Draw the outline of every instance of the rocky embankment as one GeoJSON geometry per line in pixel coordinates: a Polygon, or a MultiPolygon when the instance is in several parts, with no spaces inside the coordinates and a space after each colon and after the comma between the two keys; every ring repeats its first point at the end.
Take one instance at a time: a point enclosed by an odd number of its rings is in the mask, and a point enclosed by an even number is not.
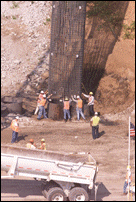
{"type": "MultiPolygon", "coordinates": [[[[9,122],[9,117],[15,116],[14,112],[28,116],[32,115],[36,105],[36,97],[40,90],[46,90],[48,87],[49,65],[50,39],[51,27],[51,23],[52,1],[1,1],[1,90],[2,112],[5,116],[6,109],[9,116],[6,120],[9,122]]],[[[105,69],[105,73],[101,79],[95,96],[97,101],[95,104],[95,111],[99,111],[104,118],[108,120],[122,120],[126,121],[129,115],[134,116],[135,112],[135,44],[135,40],[127,39],[123,40],[124,31],[122,28],[122,31],[106,62],[105,69]]],[[[90,20],[90,25],[86,20],[85,45],[85,57],[91,57],[92,52],[86,51],[88,48],[92,51],[92,44],[98,43],[93,50],[93,54],[102,49],[98,45],[102,42],[97,40],[103,38],[97,30],[92,39],[88,37],[92,29],[92,23],[90,20]]],[[[125,14],[124,23],[130,25],[135,19],[135,2],[130,1],[125,14]]],[[[101,59],[104,57],[103,52],[101,52],[101,59]]],[[[4,123],[4,116],[2,119],[2,123],[4,123]]],[[[84,62],[87,62],[86,58],[84,62]]]]}

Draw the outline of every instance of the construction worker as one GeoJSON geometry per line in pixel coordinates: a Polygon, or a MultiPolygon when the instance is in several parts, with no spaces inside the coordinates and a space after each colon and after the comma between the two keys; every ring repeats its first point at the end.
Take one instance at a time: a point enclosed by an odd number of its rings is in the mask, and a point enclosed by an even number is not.
{"type": "Polygon", "coordinates": [[[38,103],[39,99],[42,99],[44,94],[46,95],[48,91],[47,89],[44,93],[44,91],[41,91],[37,99],[37,106],[34,114],[37,114],[39,110],[39,101],[38,103]]]}
{"type": "Polygon", "coordinates": [[[100,118],[98,116],[98,112],[95,112],[95,115],[91,118],[90,122],[90,126],[92,126],[92,133],[93,139],[94,139],[98,138],[99,134],[99,124],[100,118]]]}
{"type": "Polygon", "coordinates": [[[29,143],[26,144],[26,147],[30,149],[36,149],[36,144],[35,144],[33,139],[31,139],[30,138],[29,143]]]}
{"type": "Polygon", "coordinates": [[[52,95],[52,94],[47,97],[46,96],[44,93],[43,98],[39,98],[38,102],[39,104],[39,111],[37,119],[40,120],[42,115],[43,115],[43,117],[47,119],[47,116],[46,111],[44,105],[45,107],[45,104],[47,101],[52,95]]]}
{"type": "Polygon", "coordinates": [[[128,165],[127,168],[126,178],[124,184],[123,190],[123,194],[126,195],[127,193],[126,189],[129,183],[129,185],[130,185],[132,181],[132,177],[130,169],[132,167],[128,165]]]}
{"type": "Polygon", "coordinates": [[[64,113],[64,120],[66,123],[67,119],[67,115],[70,122],[71,119],[70,114],[70,104],[72,100],[70,99],[67,98],[69,97],[65,97],[64,101],[63,99],[64,107],[63,109],[64,113]]]}
{"type": "Polygon", "coordinates": [[[46,146],[45,139],[43,137],[41,140],[41,146],[37,149],[46,150],[46,146]]]}
{"type": "Polygon", "coordinates": [[[13,131],[12,134],[12,138],[11,143],[17,142],[15,143],[17,143],[18,136],[19,126],[18,122],[19,118],[18,116],[13,120],[12,121],[10,126],[13,131]]]}
{"type": "Polygon", "coordinates": [[[85,119],[84,115],[82,111],[83,102],[79,95],[77,95],[77,100],[74,99],[73,96],[71,96],[73,101],[76,102],[76,105],[77,117],[78,122],[80,119],[80,114],[85,121],[85,119]]]}
{"type": "Polygon", "coordinates": [[[90,92],[89,95],[87,95],[83,93],[81,93],[85,96],[84,97],[88,98],[88,104],[90,112],[90,116],[93,116],[94,114],[94,99],[93,92],[90,92]]]}

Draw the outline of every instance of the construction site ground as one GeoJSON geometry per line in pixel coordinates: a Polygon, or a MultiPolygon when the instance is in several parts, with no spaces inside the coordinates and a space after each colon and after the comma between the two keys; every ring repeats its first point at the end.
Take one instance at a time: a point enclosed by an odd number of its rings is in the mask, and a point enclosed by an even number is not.
{"type": "MultiPolygon", "coordinates": [[[[126,169],[128,161],[128,124],[120,121],[116,122],[101,120],[99,128],[99,132],[100,134],[98,139],[93,140],[92,133],[89,121],[80,120],[78,123],[75,119],[66,123],[62,121],[56,121],[49,119],[43,119],[39,121],[35,118],[38,116],[32,116],[32,121],[27,124],[22,126],[19,133],[18,142],[13,144],[15,146],[21,146],[25,147],[30,138],[34,139],[37,146],[39,148],[41,138],[45,138],[47,150],[71,152],[90,152],[93,157],[98,163],[98,174],[96,180],[98,187],[96,198],[97,201],[128,201],[127,195],[123,195],[123,187],[125,179],[126,173],[126,169]]],[[[17,177],[10,179],[1,179],[1,201],[44,201],[46,200],[42,194],[41,189],[41,182],[29,178],[17,177]]],[[[131,152],[130,159],[133,182],[135,182],[135,139],[131,137],[131,152]]],[[[8,127],[1,131],[1,140],[2,144],[11,145],[12,130],[8,127]]],[[[95,197],[94,190],[91,191],[90,201],[94,201],[95,197]]],[[[134,196],[130,195],[130,199],[134,200],[134,196]]],[[[3,172],[0,174],[5,175],[5,173],[3,172]]]]}

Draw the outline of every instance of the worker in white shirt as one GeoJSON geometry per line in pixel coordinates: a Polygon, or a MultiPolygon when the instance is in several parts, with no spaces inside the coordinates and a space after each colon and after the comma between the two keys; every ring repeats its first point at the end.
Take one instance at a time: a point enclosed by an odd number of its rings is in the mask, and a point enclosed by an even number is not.
{"type": "Polygon", "coordinates": [[[33,139],[31,139],[30,138],[29,143],[26,144],[26,147],[30,149],[36,149],[36,144],[35,144],[33,139]]]}
{"type": "Polygon", "coordinates": [[[83,93],[81,93],[85,96],[84,97],[88,98],[88,104],[90,112],[90,114],[91,118],[94,114],[94,99],[93,92],[90,92],[89,95],[87,95],[83,93]]]}

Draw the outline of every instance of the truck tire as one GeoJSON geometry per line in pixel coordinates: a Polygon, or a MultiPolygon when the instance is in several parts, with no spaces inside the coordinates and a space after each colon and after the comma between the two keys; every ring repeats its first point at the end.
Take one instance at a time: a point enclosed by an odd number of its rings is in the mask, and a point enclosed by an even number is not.
{"type": "Polygon", "coordinates": [[[67,201],[67,197],[64,192],[60,187],[53,187],[55,188],[51,188],[48,192],[47,197],[47,201],[67,201]]]}
{"type": "Polygon", "coordinates": [[[42,183],[41,187],[43,196],[46,198],[47,198],[48,192],[51,188],[57,187],[57,184],[53,181],[52,180],[48,182],[42,183]]]}
{"type": "Polygon", "coordinates": [[[88,201],[89,199],[88,193],[87,192],[84,188],[80,187],[77,187],[73,188],[70,192],[68,197],[69,199],[69,201],[88,201]]]}

